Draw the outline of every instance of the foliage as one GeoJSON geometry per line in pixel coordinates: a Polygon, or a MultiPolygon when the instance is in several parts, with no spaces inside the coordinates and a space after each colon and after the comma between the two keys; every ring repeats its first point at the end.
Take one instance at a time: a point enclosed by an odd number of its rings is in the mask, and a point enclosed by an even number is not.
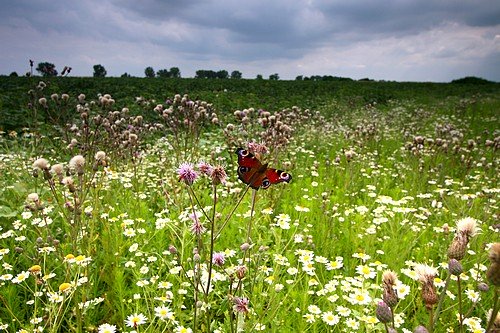
{"type": "Polygon", "coordinates": [[[144,73],[145,73],[145,77],[148,78],[154,78],[156,75],[154,69],[151,67],[146,67],[144,73]]]}
{"type": "Polygon", "coordinates": [[[231,74],[231,79],[241,79],[242,77],[242,73],[240,71],[234,70],[236,71],[232,71],[231,74]]]}
{"type": "Polygon", "coordinates": [[[182,76],[178,67],[171,67],[170,70],[164,69],[162,69],[157,72],[157,76],[163,78],[179,78],[182,76]]]}
{"type": "Polygon", "coordinates": [[[7,96],[23,96],[26,82],[37,123],[22,131],[0,135],[0,262],[0,328],[10,331],[79,332],[127,331],[222,332],[255,331],[278,332],[341,332],[412,331],[421,324],[430,332],[485,330],[488,326],[488,311],[498,308],[498,174],[500,139],[498,124],[499,93],[496,85],[476,89],[472,86],[354,82],[215,80],[147,80],[135,78],[93,80],[61,78],[35,84],[27,78],[1,78],[14,85],[7,96]],[[238,180],[235,149],[240,146],[250,149],[268,166],[292,173],[293,181],[252,192],[238,180]],[[48,127],[63,104],[77,115],[48,127]],[[170,94],[170,90],[182,86],[190,95],[170,94]],[[273,99],[270,110],[259,108],[273,99]],[[200,97],[214,97],[213,104],[200,97]]]}
{"type": "Polygon", "coordinates": [[[37,66],[36,70],[44,77],[50,77],[57,76],[58,73],[56,69],[55,70],[55,66],[53,63],[45,62],[40,62],[37,66]]]}
{"type": "Polygon", "coordinates": [[[485,79],[472,76],[468,76],[470,77],[459,78],[461,79],[452,80],[451,83],[456,84],[490,84],[494,82],[485,79]]]}
{"type": "Polygon", "coordinates": [[[97,64],[93,66],[94,73],[93,71],[93,77],[97,77],[101,78],[106,77],[107,73],[106,69],[101,64],[97,64]]]}
{"type": "Polygon", "coordinates": [[[275,74],[271,74],[269,77],[269,80],[279,80],[279,74],[277,73],[273,73],[275,74]]]}

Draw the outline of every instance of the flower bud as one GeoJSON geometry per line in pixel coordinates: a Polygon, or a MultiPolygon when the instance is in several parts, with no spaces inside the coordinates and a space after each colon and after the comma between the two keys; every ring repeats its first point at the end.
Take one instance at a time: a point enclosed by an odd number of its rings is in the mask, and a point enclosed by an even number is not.
{"type": "Polygon", "coordinates": [[[170,245],[168,250],[170,250],[168,251],[172,254],[176,254],[177,253],[177,249],[172,245],[170,245]]]}
{"type": "Polygon", "coordinates": [[[454,259],[450,259],[448,265],[448,269],[451,275],[459,276],[463,271],[463,269],[461,264],[458,260],[454,259]]]}
{"type": "Polygon", "coordinates": [[[477,287],[479,291],[483,292],[487,292],[489,291],[489,287],[486,283],[482,282],[478,283],[477,287]]]}
{"type": "Polygon", "coordinates": [[[376,311],[376,316],[379,321],[383,323],[387,323],[392,322],[392,318],[393,318],[392,312],[388,305],[384,302],[380,301],[377,306],[376,311]]]}
{"type": "Polygon", "coordinates": [[[412,332],[415,333],[428,333],[428,331],[424,326],[420,325],[421,326],[416,327],[414,331],[412,332]]]}

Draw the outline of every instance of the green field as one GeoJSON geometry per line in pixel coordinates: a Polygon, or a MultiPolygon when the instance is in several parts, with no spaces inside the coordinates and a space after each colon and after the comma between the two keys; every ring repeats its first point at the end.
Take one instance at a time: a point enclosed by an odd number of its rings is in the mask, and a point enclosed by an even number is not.
{"type": "MultiPolygon", "coordinates": [[[[490,310],[499,310],[499,213],[500,85],[336,81],[330,82],[294,81],[108,78],[0,78],[0,175],[0,329],[10,332],[247,332],[422,332],[424,325],[428,332],[486,332],[490,310]],[[267,189],[254,190],[238,179],[238,146],[256,152],[264,145],[267,152],[258,155],[262,162],[293,175],[290,183],[273,184],[267,189]]],[[[248,182],[257,184],[264,171],[251,167],[241,172],[256,175],[248,182]]]]}

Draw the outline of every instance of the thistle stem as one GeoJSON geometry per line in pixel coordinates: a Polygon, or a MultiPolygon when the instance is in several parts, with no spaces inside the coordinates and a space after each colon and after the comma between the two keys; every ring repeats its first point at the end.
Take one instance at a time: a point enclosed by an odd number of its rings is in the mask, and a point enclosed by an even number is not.
{"type": "Polygon", "coordinates": [[[494,333],[493,328],[496,317],[500,307],[499,297],[500,298],[499,288],[495,286],[495,291],[493,303],[493,306],[490,318],[486,329],[486,333],[494,333]]]}
{"type": "Polygon", "coordinates": [[[249,188],[249,186],[247,186],[245,190],[241,196],[237,203],[233,208],[229,215],[226,218],[222,224],[220,228],[214,238],[217,239],[220,235],[223,229],[226,225],[243,199],[249,188]]]}
{"type": "Polygon", "coordinates": [[[460,277],[458,274],[457,279],[458,294],[459,316],[459,321],[460,325],[459,328],[459,332],[463,332],[463,318],[464,320],[463,314],[462,303],[462,299],[461,282],[460,277]]]}

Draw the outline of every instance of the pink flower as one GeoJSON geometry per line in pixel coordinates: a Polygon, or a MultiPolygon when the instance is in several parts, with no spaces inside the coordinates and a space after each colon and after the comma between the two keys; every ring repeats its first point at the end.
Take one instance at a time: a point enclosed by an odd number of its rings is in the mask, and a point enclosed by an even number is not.
{"type": "Polygon", "coordinates": [[[217,252],[213,254],[212,262],[217,266],[222,267],[225,261],[225,256],[224,252],[217,252]]]}
{"type": "Polygon", "coordinates": [[[194,169],[193,165],[190,163],[182,163],[179,167],[177,171],[179,178],[180,181],[184,181],[188,186],[192,185],[198,176],[198,175],[194,169]]]}
{"type": "Polygon", "coordinates": [[[234,297],[233,300],[234,305],[233,307],[234,311],[242,313],[248,313],[249,311],[248,307],[249,301],[247,298],[234,297]]]}
{"type": "Polygon", "coordinates": [[[204,161],[202,161],[198,163],[198,168],[201,173],[208,176],[211,176],[213,168],[213,166],[208,163],[204,161]]]}

